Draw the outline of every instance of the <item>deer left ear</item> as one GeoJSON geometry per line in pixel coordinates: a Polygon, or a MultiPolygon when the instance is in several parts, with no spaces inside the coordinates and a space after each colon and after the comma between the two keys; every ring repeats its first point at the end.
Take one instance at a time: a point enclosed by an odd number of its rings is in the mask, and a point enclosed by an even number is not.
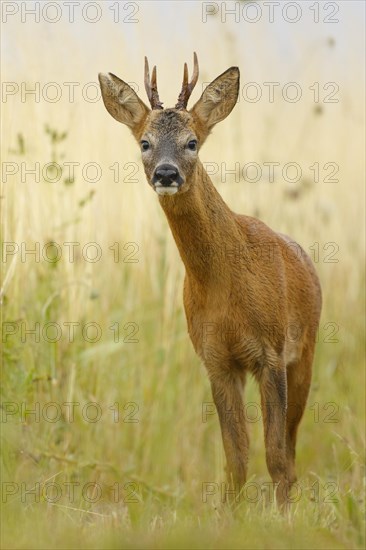
{"type": "Polygon", "coordinates": [[[104,103],[108,112],[118,121],[128,126],[134,132],[144,120],[150,110],[138,96],[132,88],[126,83],[111,73],[105,74],[99,73],[99,79],[104,103]]]}
{"type": "Polygon", "coordinates": [[[231,67],[219,76],[212,82],[207,87],[198,101],[189,112],[197,116],[204,125],[206,125],[208,131],[217,123],[226,118],[230,113],[234,107],[237,101],[239,90],[240,73],[238,67],[231,67]]]}

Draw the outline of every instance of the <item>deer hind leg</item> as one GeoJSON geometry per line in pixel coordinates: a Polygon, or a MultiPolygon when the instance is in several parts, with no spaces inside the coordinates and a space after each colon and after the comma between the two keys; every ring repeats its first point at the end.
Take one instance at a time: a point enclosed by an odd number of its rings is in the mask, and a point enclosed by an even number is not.
{"type": "Polygon", "coordinates": [[[228,489],[227,493],[231,500],[236,498],[246,481],[249,444],[249,440],[246,427],[242,393],[244,388],[245,376],[234,371],[232,367],[229,367],[225,370],[221,369],[208,369],[210,379],[213,398],[218,413],[227,464],[226,468],[228,481],[228,489]]]}
{"type": "Polygon", "coordinates": [[[288,406],[287,412],[286,431],[286,447],[289,481],[290,485],[297,481],[295,467],[296,442],[298,427],[304,412],[309,392],[311,380],[313,356],[314,352],[314,346],[304,349],[300,360],[290,364],[287,367],[288,406]]]}
{"type": "Polygon", "coordinates": [[[286,369],[282,362],[279,358],[267,362],[262,371],[260,381],[260,389],[263,420],[267,467],[275,487],[276,487],[276,500],[279,505],[286,503],[288,494],[288,478],[286,448],[286,424],[287,392],[286,369]]]}

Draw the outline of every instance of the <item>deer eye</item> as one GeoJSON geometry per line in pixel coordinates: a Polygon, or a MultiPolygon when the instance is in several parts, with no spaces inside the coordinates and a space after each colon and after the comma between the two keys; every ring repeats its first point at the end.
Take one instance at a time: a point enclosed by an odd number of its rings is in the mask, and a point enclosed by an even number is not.
{"type": "Polygon", "coordinates": [[[197,140],[190,140],[187,145],[190,150],[195,151],[197,148],[197,140]]]}
{"type": "Polygon", "coordinates": [[[141,150],[143,151],[147,151],[150,147],[150,145],[148,141],[144,140],[142,140],[141,143],[141,150]]]}

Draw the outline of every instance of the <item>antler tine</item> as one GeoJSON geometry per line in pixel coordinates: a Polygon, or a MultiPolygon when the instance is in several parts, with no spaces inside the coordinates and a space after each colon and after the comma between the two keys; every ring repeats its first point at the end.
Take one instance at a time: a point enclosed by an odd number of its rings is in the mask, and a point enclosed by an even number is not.
{"type": "Polygon", "coordinates": [[[198,80],[199,74],[199,69],[198,60],[196,52],[194,52],[194,66],[192,78],[189,87],[190,85],[190,90],[192,91],[196,84],[198,80]]]}
{"type": "Polygon", "coordinates": [[[193,90],[197,82],[199,74],[198,58],[196,52],[194,52],[194,66],[192,78],[188,84],[188,68],[186,62],[184,65],[184,71],[182,87],[181,91],[179,95],[177,104],[176,104],[175,108],[181,110],[186,109],[188,101],[193,90]]]}
{"type": "Polygon", "coordinates": [[[184,68],[183,81],[182,88],[186,88],[188,85],[188,67],[187,63],[184,63],[184,68]]]}
{"type": "Polygon", "coordinates": [[[145,57],[144,76],[144,83],[146,92],[149,100],[150,100],[151,94],[150,80],[149,67],[148,60],[146,56],[145,57]]]}
{"type": "Polygon", "coordinates": [[[149,66],[148,61],[145,55],[145,69],[144,82],[147,95],[152,109],[163,109],[163,105],[159,98],[158,90],[157,89],[157,85],[156,66],[153,67],[152,76],[150,80],[149,66]]]}

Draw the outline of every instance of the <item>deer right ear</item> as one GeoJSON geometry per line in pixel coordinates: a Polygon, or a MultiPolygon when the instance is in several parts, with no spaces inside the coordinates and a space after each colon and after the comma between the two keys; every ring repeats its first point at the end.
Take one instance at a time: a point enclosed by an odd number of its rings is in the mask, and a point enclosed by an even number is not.
{"type": "Polygon", "coordinates": [[[239,90],[239,83],[240,75],[238,67],[232,67],[223,73],[207,86],[198,102],[194,105],[190,112],[198,117],[205,126],[209,132],[213,126],[227,117],[234,107],[237,101],[239,90]]]}
{"type": "Polygon", "coordinates": [[[99,78],[104,105],[113,118],[129,127],[134,131],[143,122],[150,110],[129,85],[111,73],[106,74],[100,73],[99,78]]]}

